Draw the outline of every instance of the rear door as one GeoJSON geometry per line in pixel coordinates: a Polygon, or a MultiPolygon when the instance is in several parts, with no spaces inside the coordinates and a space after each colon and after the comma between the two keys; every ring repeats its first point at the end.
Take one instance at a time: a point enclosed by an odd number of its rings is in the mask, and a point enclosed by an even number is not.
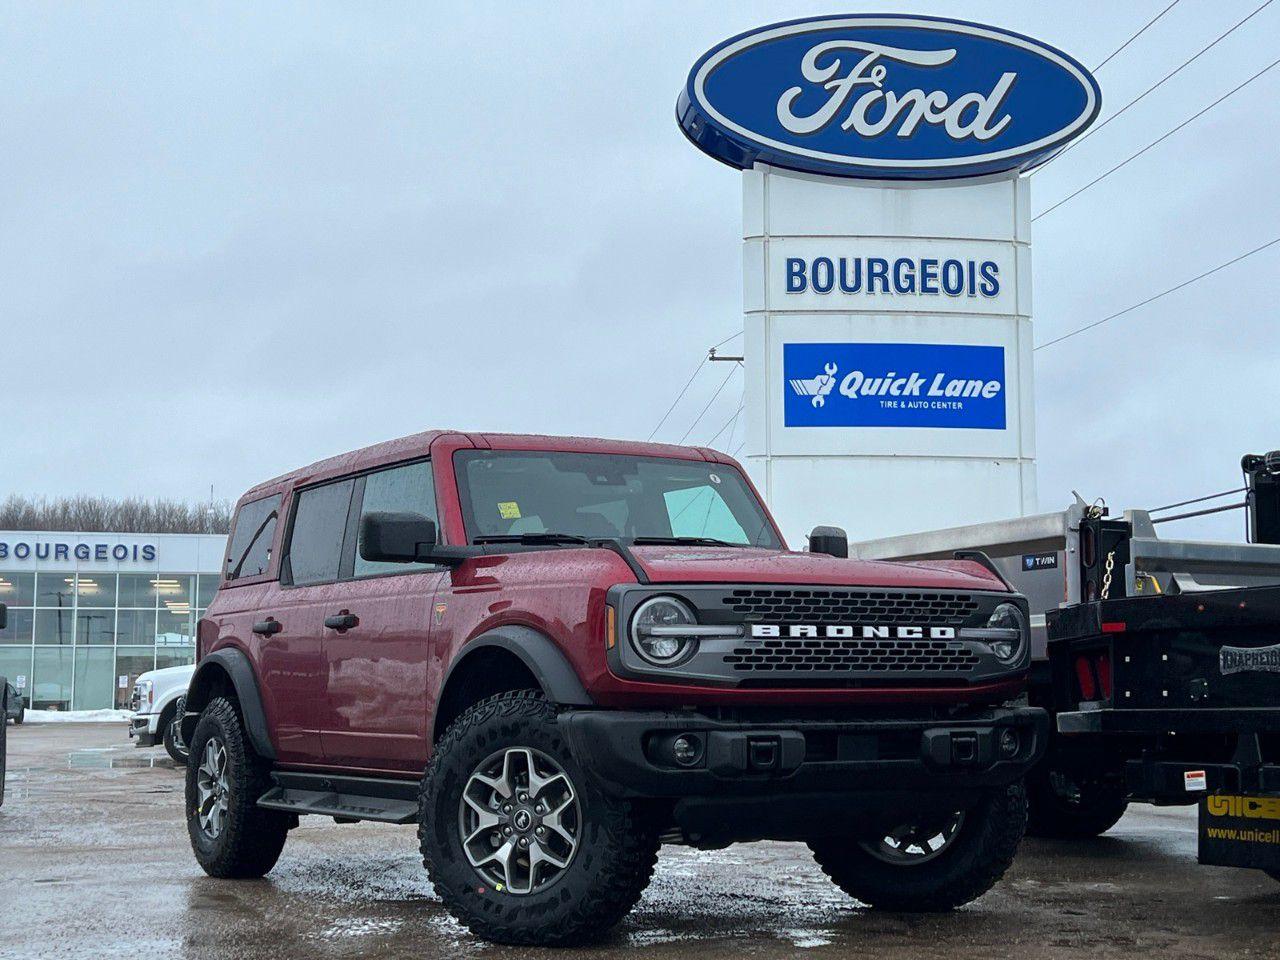
{"type": "Polygon", "coordinates": [[[324,620],[339,605],[336,596],[355,482],[354,478],[347,478],[301,489],[294,494],[281,557],[279,585],[271,610],[284,629],[261,640],[264,667],[270,667],[266,685],[275,695],[278,737],[282,749],[288,747],[288,760],[316,763],[323,761],[322,733],[327,717],[327,678],[323,645],[325,634],[324,620]]]}
{"type": "Polygon", "coordinates": [[[420,772],[427,756],[428,720],[434,705],[428,690],[429,636],[433,599],[445,574],[440,566],[366,561],[359,556],[359,522],[369,512],[413,512],[438,522],[431,461],[423,459],[370,472],[356,479],[340,584],[329,600],[328,615],[353,617],[350,626],[326,628],[322,637],[327,679],[326,719],[321,738],[326,762],[335,766],[420,772]]]}
{"type": "Polygon", "coordinates": [[[285,762],[313,762],[319,759],[319,737],[314,718],[314,688],[320,673],[318,638],[307,633],[301,619],[294,617],[290,600],[281,589],[273,557],[282,522],[283,494],[275,493],[241,505],[234,520],[223,575],[224,582],[202,622],[201,633],[249,650],[259,677],[263,705],[279,759],[285,762]],[[269,623],[270,629],[257,629],[269,623]]]}

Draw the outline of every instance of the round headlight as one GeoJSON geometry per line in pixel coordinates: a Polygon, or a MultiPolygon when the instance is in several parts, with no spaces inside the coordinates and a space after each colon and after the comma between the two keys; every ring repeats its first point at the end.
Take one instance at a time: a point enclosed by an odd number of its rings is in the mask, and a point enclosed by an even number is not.
{"type": "Polygon", "coordinates": [[[663,596],[648,599],[638,607],[632,619],[630,633],[632,645],[641,657],[654,665],[667,666],[674,664],[691,651],[696,640],[693,636],[681,634],[679,628],[697,624],[696,616],[688,606],[676,598],[663,596]]]}
{"type": "Polygon", "coordinates": [[[1021,654],[1026,631],[1025,617],[1022,611],[1017,605],[1009,603],[1001,603],[992,612],[986,624],[987,630],[1007,631],[1007,636],[992,638],[990,642],[993,653],[1002,663],[1013,663],[1021,654]]]}

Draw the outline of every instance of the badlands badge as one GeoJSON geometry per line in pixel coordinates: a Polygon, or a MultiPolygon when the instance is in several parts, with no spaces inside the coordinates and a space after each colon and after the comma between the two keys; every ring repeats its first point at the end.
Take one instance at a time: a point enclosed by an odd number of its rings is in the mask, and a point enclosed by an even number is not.
{"type": "Polygon", "coordinates": [[[1219,658],[1220,672],[1223,676],[1247,672],[1263,672],[1280,673],[1280,644],[1263,647],[1246,648],[1227,646],[1220,648],[1219,658]]]}

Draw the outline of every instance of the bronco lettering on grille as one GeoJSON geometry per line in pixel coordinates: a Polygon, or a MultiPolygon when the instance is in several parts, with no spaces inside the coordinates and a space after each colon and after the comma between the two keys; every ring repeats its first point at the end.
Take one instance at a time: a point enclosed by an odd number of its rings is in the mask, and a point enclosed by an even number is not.
{"type": "Polygon", "coordinates": [[[944,626],[924,627],[919,626],[869,625],[858,627],[850,625],[795,624],[789,625],[763,624],[751,624],[749,635],[753,638],[805,638],[850,639],[857,637],[865,639],[952,640],[956,638],[956,628],[944,626]]]}

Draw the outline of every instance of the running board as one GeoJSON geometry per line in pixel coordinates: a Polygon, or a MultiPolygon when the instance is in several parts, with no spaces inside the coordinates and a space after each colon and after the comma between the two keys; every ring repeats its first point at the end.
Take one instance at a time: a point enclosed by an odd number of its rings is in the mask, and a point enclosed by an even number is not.
{"type": "Polygon", "coordinates": [[[275,785],[256,802],[259,807],[302,815],[309,814],[329,816],[342,820],[364,820],[400,824],[414,823],[418,818],[418,784],[413,781],[355,777],[345,777],[293,772],[278,772],[271,775],[275,785]]]}

